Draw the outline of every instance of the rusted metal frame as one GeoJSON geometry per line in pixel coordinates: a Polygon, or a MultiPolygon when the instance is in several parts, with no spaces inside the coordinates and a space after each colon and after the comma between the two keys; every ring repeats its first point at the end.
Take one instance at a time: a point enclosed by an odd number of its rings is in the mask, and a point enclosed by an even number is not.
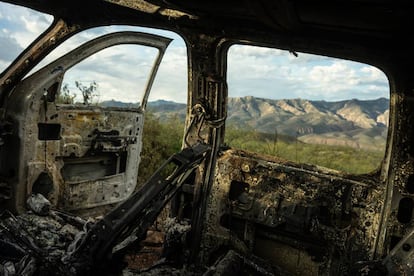
{"type": "Polygon", "coordinates": [[[414,230],[412,227],[404,238],[394,247],[383,261],[382,263],[387,269],[387,275],[413,275],[414,273],[414,230]]]}
{"type": "Polygon", "coordinates": [[[158,55],[153,64],[151,73],[147,81],[146,87],[141,103],[141,107],[143,111],[145,111],[150,92],[155,78],[157,72],[159,68],[159,66],[161,62],[166,49],[171,41],[171,39],[166,45],[160,46],[158,45],[159,52],[158,55]]]}
{"type": "Polygon", "coordinates": [[[65,40],[81,30],[79,25],[73,25],[69,26],[63,19],[55,19],[51,26],[44,32],[14,60],[10,66],[6,69],[3,72],[0,76],[0,104],[3,104],[5,98],[16,84],[48,54],[65,40]]]}
{"type": "MultiPolygon", "coordinates": [[[[414,151],[412,146],[411,153],[407,145],[411,145],[413,137],[409,137],[410,129],[412,129],[412,114],[413,112],[411,95],[414,88],[414,84],[412,78],[412,63],[404,57],[399,57],[399,53],[395,53],[397,56],[393,59],[389,58],[389,63],[384,63],[383,68],[389,78],[390,88],[390,108],[389,125],[387,139],[387,145],[384,160],[382,164],[380,181],[384,184],[383,196],[383,200],[379,227],[374,250],[374,255],[376,259],[380,259],[390,251],[390,240],[393,233],[394,225],[393,221],[397,221],[395,217],[398,210],[398,202],[402,197],[401,192],[406,193],[405,188],[401,182],[408,180],[400,177],[410,172],[404,172],[408,164],[411,168],[411,173],[414,171],[411,157],[414,151]]],[[[413,135],[413,130],[410,134],[413,135]]]]}
{"type": "MultiPolygon", "coordinates": [[[[203,72],[205,71],[206,59],[211,58],[206,53],[204,48],[198,40],[198,37],[192,36],[188,36],[189,45],[188,52],[188,64],[189,84],[189,88],[187,110],[187,118],[186,125],[187,129],[191,125],[191,121],[189,119],[191,112],[191,107],[205,99],[205,81],[203,77],[203,72]]],[[[202,189],[205,182],[206,167],[208,162],[214,157],[213,152],[215,152],[215,148],[213,146],[211,155],[207,157],[204,163],[199,168],[196,174],[194,186],[194,192],[192,202],[193,208],[191,216],[191,227],[190,236],[192,237],[191,244],[189,244],[190,254],[189,262],[195,262],[198,253],[201,236],[201,223],[202,225],[201,211],[202,189]]],[[[193,135],[197,135],[195,132],[193,135]]]]}
{"type": "Polygon", "coordinates": [[[394,95],[391,94],[390,109],[390,118],[389,130],[387,142],[387,147],[385,157],[383,162],[381,176],[380,181],[385,184],[383,192],[383,201],[381,209],[380,217],[380,221],[376,238],[374,246],[373,253],[374,258],[382,258],[386,252],[388,247],[385,243],[388,235],[387,231],[389,227],[388,222],[392,212],[392,206],[394,190],[394,185],[395,171],[392,165],[393,160],[395,157],[393,152],[394,152],[395,143],[393,142],[396,140],[394,128],[396,124],[395,116],[391,116],[395,112],[391,111],[395,108],[397,99],[394,95]]]}
{"type": "MultiPolygon", "coordinates": [[[[213,179],[216,160],[218,151],[222,141],[222,123],[225,117],[227,96],[226,73],[226,55],[222,54],[227,50],[224,46],[223,40],[217,37],[205,35],[201,36],[188,36],[190,45],[189,50],[189,87],[190,89],[188,98],[189,108],[200,102],[204,104],[207,111],[206,119],[212,122],[220,122],[218,125],[206,123],[203,131],[205,139],[212,146],[212,150],[211,154],[199,168],[195,183],[192,220],[192,243],[190,246],[190,262],[197,262],[199,252],[207,199],[213,179]]],[[[195,132],[192,136],[198,136],[195,132]]]]}

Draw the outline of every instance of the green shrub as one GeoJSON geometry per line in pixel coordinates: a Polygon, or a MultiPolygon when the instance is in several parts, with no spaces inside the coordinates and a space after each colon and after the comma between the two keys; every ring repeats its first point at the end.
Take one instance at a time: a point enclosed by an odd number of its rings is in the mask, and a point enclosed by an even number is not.
{"type": "Polygon", "coordinates": [[[145,116],[143,135],[143,146],[141,154],[141,160],[138,175],[138,187],[144,183],[171,155],[177,152],[181,149],[184,126],[184,122],[180,121],[177,117],[167,119],[165,122],[162,122],[151,113],[147,112],[145,116]]]}
{"type": "Polygon", "coordinates": [[[277,156],[287,160],[303,163],[313,164],[349,173],[356,174],[368,173],[374,171],[379,167],[384,156],[384,152],[380,150],[376,151],[372,151],[341,146],[332,146],[326,145],[308,144],[298,141],[294,137],[280,136],[272,136],[268,134],[259,133],[252,130],[242,130],[230,127],[226,129],[226,144],[232,147],[259,153],[277,156]]]}
{"type": "MultiPolygon", "coordinates": [[[[378,168],[384,156],[384,152],[380,150],[376,151],[371,151],[340,146],[334,146],[311,144],[307,144],[296,140],[296,138],[283,135],[275,135],[262,133],[249,129],[238,129],[230,126],[226,128],[225,143],[231,147],[238,148],[258,153],[277,156],[292,161],[317,165],[349,173],[358,174],[371,172],[378,168]]],[[[139,176],[138,185],[143,184],[168,157],[181,149],[184,127],[184,122],[178,119],[178,117],[170,118],[162,122],[151,113],[147,113],[145,117],[143,145],[139,170],[139,176]]]]}

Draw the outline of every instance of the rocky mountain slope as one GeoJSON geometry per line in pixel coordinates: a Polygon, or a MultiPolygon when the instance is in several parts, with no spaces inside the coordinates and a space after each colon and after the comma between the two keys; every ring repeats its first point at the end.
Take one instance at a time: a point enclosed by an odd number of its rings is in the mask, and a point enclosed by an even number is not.
{"type": "Polygon", "coordinates": [[[364,101],[355,99],[335,102],[313,101],[301,99],[273,100],[249,97],[229,98],[228,125],[235,125],[239,127],[256,129],[258,131],[268,133],[279,133],[296,137],[303,142],[309,143],[350,146],[355,148],[376,149],[384,146],[387,132],[389,108],[389,100],[384,98],[364,101]]]}
{"type": "MultiPolygon", "coordinates": [[[[228,98],[228,107],[227,126],[255,130],[259,132],[286,135],[296,137],[303,142],[321,144],[350,146],[356,148],[373,149],[384,148],[387,132],[389,111],[389,100],[384,98],[373,100],[360,100],[354,99],[334,102],[318,101],[313,101],[302,99],[295,99],[273,100],[247,96],[247,97],[228,98]]],[[[183,120],[185,116],[186,105],[169,101],[160,100],[148,103],[148,109],[162,120],[174,116],[183,120]]]]}

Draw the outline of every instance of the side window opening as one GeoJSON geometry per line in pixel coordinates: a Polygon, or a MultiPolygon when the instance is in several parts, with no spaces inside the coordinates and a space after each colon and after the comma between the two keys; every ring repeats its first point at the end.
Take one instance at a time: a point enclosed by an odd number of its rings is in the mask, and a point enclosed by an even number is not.
{"type": "Polygon", "coordinates": [[[300,163],[308,163],[350,173],[367,173],[379,168],[384,154],[388,127],[389,105],[389,89],[387,77],[379,70],[372,66],[355,62],[301,53],[296,57],[287,51],[244,45],[235,45],[230,48],[228,55],[228,76],[229,96],[225,143],[232,147],[274,156],[300,163]]]}
{"type": "Polygon", "coordinates": [[[65,73],[60,92],[59,104],[96,105],[104,107],[137,108],[142,98],[145,91],[147,81],[155,59],[158,53],[158,49],[135,45],[119,45],[102,50],[71,68],[65,73]]]}
{"type": "MultiPolygon", "coordinates": [[[[181,103],[187,99],[187,60],[186,47],[182,37],[172,32],[149,28],[139,27],[123,25],[111,26],[99,27],[88,29],[77,34],[61,44],[42,60],[27,76],[29,76],[52,61],[84,43],[99,36],[110,33],[121,31],[134,31],[157,34],[173,39],[166,51],[160,66],[150,94],[149,101],[163,100],[181,103]]],[[[96,70],[107,71],[108,68],[99,67],[98,58],[90,62],[91,66],[96,70]]],[[[147,53],[142,51],[137,51],[135,54],[145,58],[147,53]]],[[[128,70],[127,73],[130,74],[134,73],[128,66],[123,69],[128,70]]],[[[78,90],[75,84],[67,84],[73,86],[72,90],[78,90]]],[[[90,83],[88,79],[83,85],[90,85],[90,83]]],[[[120,47],[118,53],[125,53],[120,47]]],[[[123,55],[123,62],[129,55],[123,55]]],[[[151,62],[148,66],[152,66],[151,62]]],[[[134,72],[137,74],[140,72],[134,72]]]]}

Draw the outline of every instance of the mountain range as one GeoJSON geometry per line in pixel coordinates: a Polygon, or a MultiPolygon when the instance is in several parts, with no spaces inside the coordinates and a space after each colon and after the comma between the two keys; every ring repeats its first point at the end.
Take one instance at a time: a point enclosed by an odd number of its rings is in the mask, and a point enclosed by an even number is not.
{"type": "Polygon", "coordinates": [[[251,128],[263,133],[279,133],[296,137],[305,143],[338,145],[375,150],[379,148],[384,149],[388,126],[389,108],[389,99],[381,98],[374,100],[359,100],[355,99],[333,102],[296,99],[272,100],[248,96],[240,98],[228,98],[228,124],[243,128],[251,128]]]}
{"type": "MultiPolygon", "coordinates": [[[[339,145],[372,150],[383,149],[385,144],[388,126],[389,108],[389,99],[381,98],[373,100],[359,100],[355,99],[332,102],[322,101],[314,101],[303,99],[291,99],[273,100],[248,96],[228,98],[227,126],[254,130],[259,132],[292,136],[305,143],[339,145]]],[[[148,110],[162,120],[175,116],[181,119],[185,118],[186,105],[169,101],[160,100],[148,103],[148,110]]]]}

